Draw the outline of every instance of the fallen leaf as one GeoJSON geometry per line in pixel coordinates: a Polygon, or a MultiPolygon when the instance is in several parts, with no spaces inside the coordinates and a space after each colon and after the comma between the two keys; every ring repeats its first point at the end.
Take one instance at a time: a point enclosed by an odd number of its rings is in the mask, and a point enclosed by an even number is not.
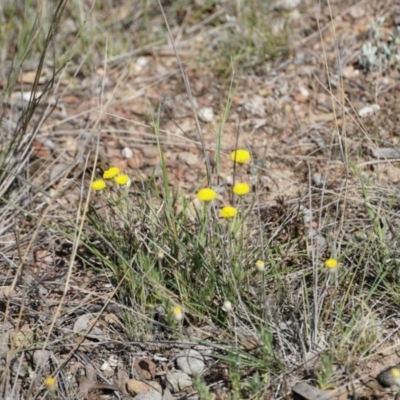
{"type": "Polygon", "coordinates": [[[65,174],[70,167],[70,165],[66,163],[58,163],[51,169],[50,174],[50,181],[53,182],[57,181],[62,178],[63,178],[65,174]]]}
{"type": "Polygon", "coordinates": [[[111,325],[116,325],[122,327],[124,326],[118,317],[118,316],[112,313],[107,313],[109,314],[105,314],[104,318],[106,323],[110,324],[111,325]]]}
{"type": "Polygon", "coordinates": [[[34,339],[34,335],[32,330],[31,329],[29,324],[27,324],[22,326],[18,332],[14,332],[13,335],[13,342],[16,349],[24,348],[28,347],[33,343],[34,339]]]}
{"type": "Polygon", "coordinates": [[[141,377],[146,380],[150,380],[154,379],[156,370],[156,366],[150,359],[146,358],[140,358],[135,361],[134,367],[141,377]]]}
{"type": "Polygon", "coordinates": [[[36,140],[33,141],[32,146],[32,151],[35,156],[41,158],[50,159],[53,157],[52,156],[47,146],[42,142],[36,139],[36,140]]]}
{"type": "MultiPolygon", "coordinates": [[[[32,84],[33,84],[36,78],[37,72],[38,71],[29,71],[24,73],[19,77],[19,81],[23,83],[32,84]]],[[[46,83],[47,78],[46,78],[43,73],[39,78],[38,84],[42,84],[46,83]]]]}
{"type": "Polygon", "coordinates": [[[0,297],[7,297],[11,296],[14,292],[15,291],[12,286],[13,285],[7,286],[0,285],[0,297]]]}
{"type": "Polygon", "coordinates": [[[126,387],[129,394],[134,395],[147,392],[151,390],[153,388],[146,383],[142,381],[137,380],[133,378],[134,379],[129,379],[126,384],[126,387]]]}
{"type": "Polygon", "coordinates": [[[89,313],[90,314],[85,314],[79,317],[76,321],[73,328],[73,331],[76,333],[87,329],[91,320],[93,317],[93,315],[89,313]]]}

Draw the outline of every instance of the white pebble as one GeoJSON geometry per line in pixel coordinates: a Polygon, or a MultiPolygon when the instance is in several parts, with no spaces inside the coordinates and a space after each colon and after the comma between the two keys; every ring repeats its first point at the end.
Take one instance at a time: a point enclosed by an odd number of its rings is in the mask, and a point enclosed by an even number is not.
{"type": "Polygon", "coordinates": [[[131,149],[128,147],[126,147],[122,150],[122,154],[123,158],[128,159],[129,159],[133,157],[133,153],[131,149]]]}
{"type": "Polygon", "coordinates": [[[139,73],[140,72],[146,67],[148,63],[148,59],[145,57],[142,56],[138,58],[135,64],[135,71],[139,73]]]}
{"type": "Polygon", "coordinates": [[[373,105],[362,107],[364,108],[360,109],[358,113],[360,117],[367,117],[372,115],[380,109],[380,106],[377,104],[371,104],[373,105]]]}
{"type": "Polygon", "coordinates": [[[210,107],[205,107],[200,110],[200,116],[203,121],[208,122],[212,122],[214,119],[214,112],[212,108],[210,107]]]}

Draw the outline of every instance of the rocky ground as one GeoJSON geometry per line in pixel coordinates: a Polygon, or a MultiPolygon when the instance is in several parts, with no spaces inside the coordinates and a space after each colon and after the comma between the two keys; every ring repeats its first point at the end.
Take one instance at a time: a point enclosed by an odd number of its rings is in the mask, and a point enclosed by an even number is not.
{"type": "MultiPolygon", "coordinates": [[[[86,195],[94,165],[96,174],[112,165],[128,173],[134,182],[143,182],[154,174],[161,179],[160,158],[153,124],[158,120],[161,142],[171,187],[178,188],[191,199],[206,177],[205,158],[209,158],[222,186],[232,183],[233,168],[228,154],[238,146],[250,149],[255,161],[246,172],[254,182],[259,182],[261,207],[267,221],[282,201],[312,205],[316,211],[310,218],[310,226],[325,237],[339,235],[344,247],[350,235],[362,235],[360,179],[374,184],[366,189],[382,206],[393,199],[393,211],[397,206],[397,186],[400,176],[397,162],[400,158],[398,124],[400,117],[399,95],[400,55],[399,39],[400,3],[366,1],[317,2],[305,1],[284,10],[271,6],[271,27],[274,37],[287,35],[287,47],[276,55],[235,67],[216,63],[229,30],[229,6],[223,1],[207,9],[197,23],[191,23],[189,11],[171,25],[176,52],[169,39],[108,57],[106,50],[94,54],[91,69],[80,69],[76,62],[67,64],[55,78],[51,89],[40,101],[26,129],[34,133],[22,143],[26,150],[23,173],[13,164],[19,182],[3,181],[3,195],[9,202],[3,205],[1,266],[4,283],[1,289],[1,312],[9,318],[3,322],[2,354],[9,352],[11,339],[16,350],[12,359],[6,360],[14,369],[11,379],[1,385],[14,393],[40,393],[39,384],[32,377],[32,370],[40,368],[61,370],[66,382],[74,381],[76,398],[123,398],[149,389],[130,387],[150,380],[153,389],[164,387],[164,398],[195,398],[189,371],[181,366],[171,367],[189,346],[175,342],[127,342],[119,314],[124,305],[101,302],[115,290],[79,260],[74,262],[72,276],[65,273],[73,248],[73,230],[68,239],[53,230],[34,230],[38,223],[33,214],[52,219],[76,215],[78,206],[86,195]],[[34,338],[44,338],[51,326],[65,339],[47,338],[52,350],[33,349],[34,338]],[[86,328],[93,318],[98,318],[95,331],[86,338],[72,335],[86,328]],[[189,83],[194,109],[176,56],[180,59],[189,83]],[[53,318],[61,299],[65,302],[55,328],[53,318]],[[226,25],[214,25],[208,21],[226,19],[226,25]],[[194,111],[198,114],[202,140],[199,136],[194,111]],[[326,203],[319,205],[321,191],[326,193],[326,203]],[[220,141],[220,164],[214,163],[220,141]],[[17,212],[12,203],[18,203],[21,210],[17,212]],[[63,293],[68,280],[69,290],[63,293]]],[[[374,378],[383,367],[400,361],[394,352],[399,346],[393,337],[373,355],[363,359],[357,374],[342,383],[332,397],[349,399],[355,379],[359,398],[393,398],[378,385],[358,383],[374,378]]],[[[37,59],[23,68],[3,109],[2,130],[12,132],[29,100],[36,75],[37,59]]],[[[229,398],[226,365],[207,358],[210,348],[198,346],[201,369],[208,368],[206,378],[217,398],[229,398]]],[[[307,377],[296,372],[296,378],[285,377],[270,398],[290,398],[294,383],[307,377]]],[[[51,65],[45,62],[35,97],[43,92],[53,73],[51,65]]],[[[6,88],[11,64],[0,71],[0,86],[6,88]]],[[[60,34],[76,29],[68,18],[61,23],[60,34]]],[[[59,398],[72,398],[70,392],[59,387],[59,398]]],[[[163,25],[159,14],[153,21],[154,27],[163,25]]],[[[116,7],[123,20],[126,7],[116,7]]],[[[387,221],[396,231],[398,220],[387,221]]],[[[205,337],[214,337],[219,332],[208,332],[205,337]]],[[[200,3],[193,1],[190,10],[200,3]]]]}

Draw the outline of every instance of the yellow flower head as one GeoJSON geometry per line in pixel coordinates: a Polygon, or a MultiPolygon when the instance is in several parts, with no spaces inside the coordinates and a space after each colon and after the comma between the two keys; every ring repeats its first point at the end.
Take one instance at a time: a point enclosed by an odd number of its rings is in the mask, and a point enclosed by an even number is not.
{"type": "Polygon", "coordinates": [[[325,261],[325,267],[329,269],[330,270],[335,270],[338,266],[338,262],[337,260],[333,258],[330,258],[325,261]]]}
{"type": "Polygon", "coordinates": [[[231,206],[224,206],[220,211],[220,217],[225,218],[232,218],[236,216],[237,214],[237,210],[235,207],[231,206]]]}
{"type": "Polygon", "coordinates": [[[56,378],[50,376],[45,379],[44,383],[48,391],[53,392],[56,390],[56,378]]]}
{"type": "Polygon", "coordinates": [[[397,382],[400,382],[400,369],[398,367],[394,367],[391,369],[391,373],[393,377],[393,378],[397,380],[397,382]]]}
{"type": "Polygon", "coordinates": [[[101,179],[99,179],[94,181],[93,181],[91,185],[92,190],[99,191],[100,191],[106,188],[106,186],[107,186],[105,181],[101,179]]]}
{"type": "Polygon", "coordinates": [[[390,387],[395,385],[400,386],[400,370],[398,366],[393,366],[388,368],[387,368],[380,373],[376,378],[379,383],[384,387],[390,387]]]}
{"type": "Polygon", "coordinates": [[[257,260],[255,264],[256,268],[258,272],[263,272],[265,269],[265,265],[264,261],[260,260],[257,260]]]}
{"type": "Polygon", "coordinates": [[[248,162],[251,158],[250,152],[246,150],[242,149],[240,149],[233,151],[231,154],[231,160],[240,164],[242,164],[248,162]]]}
{"type": "Polygon", "coordinates": [[[104,170],[103,177],[105,179],[110,179],[114,178],[118,175],[120,174],[120,169],[117,167],[112,167],[105,171],[104,170]]]}
{"type": "Polygon", "coordinates": [[[175,320],[179,322],[180,321],[183,319],[183,314],[182,310],[179,306],[175,306],[172,311],[174,316],[175,320]]]}
{"type": "Polygon", "coordinates": [[[217,195],[215,191],[213,189],[209,188],[202,188],[197,194],[198,199],[201,201],[205,202],[209,202],[215,199],[217,195]]]}
{"type": "Polygon", "coordinates": [[[245,195],[249,193],[250,191],[250,186],[246,183],[241,182],[236,184],[235,184],[233,188],[233,192],[237,195],[245,195]]]}
{"type": "Polygon", "coordinates": [[[128,175],[124,174],[118,174],[114,179],[115,183],[120,186],[128,185],[129,187],[130,183],[130,179],[128,175]]]}

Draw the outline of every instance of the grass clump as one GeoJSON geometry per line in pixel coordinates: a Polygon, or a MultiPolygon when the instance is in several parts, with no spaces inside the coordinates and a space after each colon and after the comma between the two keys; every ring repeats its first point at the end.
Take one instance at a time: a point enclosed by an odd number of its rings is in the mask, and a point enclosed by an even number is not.
{"type": "MultiPolygon", "coordinates": [[[[223,77],[230,77],[236,70],[240,73],[245,70],[260,74],[264,73],[273,60],[287,57],[290,52],[290,31],[289,26],[290,16],[282,10],[273,10],[270,1],[252,1],[237,3],[236,7],[232,6],[231,11],[225,21],[220,20],[220,25],[216,25],[214,29],[218,32],[212,48],[207,50],[215,56],[210,61],[214,69],[223,77]],[[274,18],[264,18],[265,14],[271,16],[274,14],[274,18]]],[[[209,58],[203,55],[203,59],[209,58]]]]}
{"type": "MultiPolygon", "coordinates": [[[[235,233],[232,229],[237,230],[242,222],[236,219],[231,226],[221,222],[215,212],[215,206],[207,203],[215,198],[215,191],[209,188],[199,190],[198,197],[204,200],[204,207],[195,208],[191,202],[181,194],[173,193],[173,211],[179,205],[180,211],[171,215],[161,188],[152,181],[141,187],[133,187],[136,192],[134,203],[129,196],[130,191],[120,191],[116,188],[104,194],[104,205],[90,210],[89,217],[105,243],[113,244],[114,262],[109,264],[116,279],[123,277],[127,269],[130,271],[126,279],[130,298],[145,308],[160,302],[171,301],[185,304],[185,308],[196,310],[205,298],[210,301],[209,310],[215,301],[220,302],[221,296],[214,297],[217,290],[216,285],[224,283],[224,269],[230,260],[224,259],[229,252],[222,247],[223,243],[235,233]],[[152,290],[158,286],[166,289],[164,293],[152,290]],[[194,284],[199,286],[195,293],[189,287],[194,284]],[[152,287],[151,293],[144,294],[152,287]],[[209,256],[214,262],[211,266],[209,256]]],[[[221,209],[224,218],[233,218],[237,212],[236,208],[225,205],[221,209]]],[[[240,269],[239,262],[234,259],[235,271],[240,269]]],[[[243,238],[238,237],[238,243],[241,248],[243,238]]],[[[201,315],[207,310],[200,309],[201,315]]],[[[244,275],[237,271],[237,276],[244,275]]]]}
{"type": "MultiPolygon", "coordinates": [[[[208,188],[199,189],[196,196],[169,189],[166,193],[164,184],[159,185],[154,178],[140,186],[136,184],[122,190],[114,186],[95,195],[97,205],[90,208],[88,214],[91,227],[86,236],[85,246],[99,261],[95,267],[104,273],[115,286],[123,281],[117,293],[118,300],[136,311],[135,316],[131,316],[125,321],[131,326],[127,330],[136,338],[151,339],[159,330],[154,328],[161,308],[167,317],[163,319],[161,330],[168,337],[180,337],[181,332],[175,330],[174,319],[184,327],[192,326],[195,331],[190,340],[201,341],[201,328],[211,324],[223,327],[220,340],[226,354],[232,354],[226,358],[241,367],[245,365],[252,370],[259,353],[258,368],[262,374],[276,372],[280,365],[272,341],[260,296],[250,294],[249,287],[259,285],[259,277],[263,272],[253,270],[254,261],[250,255],[254,250],[254,238],[247,236],[249,207],[251,194],[240,193],[240,201],[236,207],[224,204],[235,195],[231,189],[224,193],[208,188]],[[236,344],[238,353],[225,344],[233,340],[236,344]],[[261,344],[258,350],[254,348],[258,340],[261,344]]],[[[246,162],[250,161],[250,153],[246,152],[246,162]]]]}

